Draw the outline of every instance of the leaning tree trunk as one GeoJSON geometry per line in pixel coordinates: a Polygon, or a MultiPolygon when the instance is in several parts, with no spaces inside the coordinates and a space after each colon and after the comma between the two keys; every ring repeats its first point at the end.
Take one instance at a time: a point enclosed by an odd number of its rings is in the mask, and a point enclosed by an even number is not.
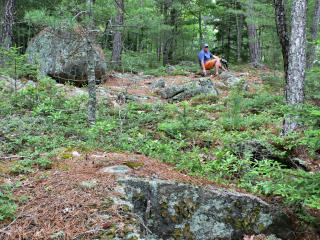
{"type": "Polygon", "coordinates": [[[278,38],[279,38],[282,50],[284,68],[285,76],[286,81],[287,79],[288,66],[289,42],[289,38],[287,29],[286,16],[284,0],[274,0],[275,15],[275,19],[277,32],[278,38]]]}
{"type": "Polygon", "coordinates": [[[307,68],[309,69],[313,67],[313,65],[315,58],[316,45],[311,42],[313,42],[317,39],[319,27],[320,13],[320,0],[317,0],[313,14],[312,20],[312,24],[310,28],[310,36],[308,49],[307,56],[307,68]]]}
{"type": "MultiPolygon", "coordinates": [[[[302,107],[298,105],[304,103],[304,87],[306,67],[306,24],[307,4],[307,0],[294,0],[293,3],[292,10],[291,31],[289,53],[289,61],[287,78],[286,91],[286,100],[287,104],[292,106],[296,108],[302,107]]],[[[288,134],[290,132],[295,131],[298,127],[298,119],[297,115],[292,117],[285,117],[284,123],[282,131],[284,135],[288,134]]]]}
{"type": "Polygon", "coordinates": [[[117,5],[117,14],[115,18],[115,28],[113,36],[113,41],[112,60],[113,64],[117,67],[121,66],[121,54],[123,45],[122,36],[123,17],[124,13],[124,1],[122,0],[115,0],[117,5]]]}
{"type": "Polygon", "coordinates": [[[14,16],[15,6],[15,0],[5,0],[4,3],[2,11],[3,14],[2,21],[1,37],[0,42],[1,47],[9,49],[12,45],[13,39],[14,16]]]}
{"type": "Polygon", "coordinates": [[[248,9],[247,16],[247,20],[248,36],[249,42],[250,58],[250,62],[254,65],[260,65],[261,61],[261,55],[260,46],[257,34],[257,27],[255,23],[254,22],[254,12],[255,10],[253,4],[253,0],[249,0],[248,2],[247,9],[248,9]]]}

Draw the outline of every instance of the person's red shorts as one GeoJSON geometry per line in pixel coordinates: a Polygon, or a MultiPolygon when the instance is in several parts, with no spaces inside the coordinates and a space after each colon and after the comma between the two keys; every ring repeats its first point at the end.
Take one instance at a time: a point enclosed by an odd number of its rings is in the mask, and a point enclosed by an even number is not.
{"type": "Polygon", "coordinates": [[[209,60],[209,61],[205,63],[205,69],[208,70],[215,68],[214,67],[214,60],[209,60]]]}

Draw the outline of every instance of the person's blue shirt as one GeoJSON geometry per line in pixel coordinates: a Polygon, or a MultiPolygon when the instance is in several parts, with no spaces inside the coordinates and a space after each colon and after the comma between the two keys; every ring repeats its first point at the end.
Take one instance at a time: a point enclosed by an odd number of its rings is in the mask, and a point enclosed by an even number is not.
{"type": "Polygon", "coordinates": [[[198,56],[199,60],[199,63],[201,67],[201,62],[203,59],[204,63],[204,64],[210,60],[212,56],[213,57],[214,56],[209,50],[206,52],[202,49],[199,54],[198,56]]]}

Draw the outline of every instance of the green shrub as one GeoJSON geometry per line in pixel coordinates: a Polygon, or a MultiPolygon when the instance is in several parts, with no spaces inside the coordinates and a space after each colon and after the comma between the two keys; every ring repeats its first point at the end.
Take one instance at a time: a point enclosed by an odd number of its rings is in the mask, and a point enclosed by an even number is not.
{"type": "Polygon", "coordinates": [[[11,193],[11,189],[10,186],[6,185],[1,185],[0,188],[0,221],[4,220],[5,219],[14,219],[15,217],[15,213],[18,207],[13,198],[11,193]]]}
{"type": "Polygon", "coordinates": [[[201,104],[206,104],[206,105],[218,103],[216,102],[219,100],[219,96],[215,94],[201,94],[196,96],[191,99],[191,106],[195,106],[201,104]]]}

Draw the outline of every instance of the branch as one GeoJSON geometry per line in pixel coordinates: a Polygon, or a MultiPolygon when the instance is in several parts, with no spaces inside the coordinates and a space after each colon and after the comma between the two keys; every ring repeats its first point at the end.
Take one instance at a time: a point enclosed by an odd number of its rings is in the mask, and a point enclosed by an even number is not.
{"type": "Polygon", "coordinates": [[[0,228],[0,233],[3,233],[8,234],[8,232],[4,231],[7,229],[12,225],[20,218],[25,217],[29,217],[34,215],[32,214],[23,214],[25,215],[20,215],[15,219],[8,225],[5,227],[1,229],[0,228]]]}
{"type": "Polygon", "coordinates": [[[84,13],[87,13],[89,11],[84,10],[82,11],[81,11],[73,17],[73,21],[74,20],[80,15],[84,13]]]}

